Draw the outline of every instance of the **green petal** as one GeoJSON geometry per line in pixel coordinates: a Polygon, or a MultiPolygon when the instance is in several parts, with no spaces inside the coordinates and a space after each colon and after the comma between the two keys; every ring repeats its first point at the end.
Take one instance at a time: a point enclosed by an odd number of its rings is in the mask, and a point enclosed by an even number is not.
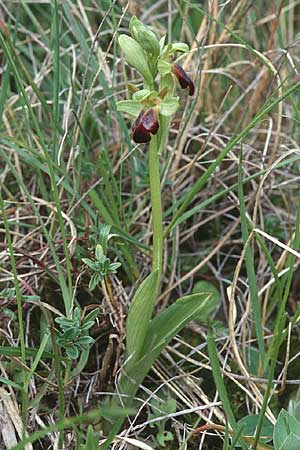
{"type": "Polygon", "coordinates": [[[172,64],[169,63],[169,62],[159,59],[157,65],[158,72],[159,72],[161,76],[165,76],[172,72],[172,64]]]}
{"type": "Polygon", "coordinates": [[[189,51],[189,46],[187,44],[183,43],[173,43],[172,46],[172,52],[180,52],[185,53],[189,51]]]}

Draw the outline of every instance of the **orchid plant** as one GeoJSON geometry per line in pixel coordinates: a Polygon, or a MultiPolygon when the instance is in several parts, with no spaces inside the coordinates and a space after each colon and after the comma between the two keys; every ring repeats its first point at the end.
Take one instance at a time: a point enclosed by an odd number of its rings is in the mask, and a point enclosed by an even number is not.
{"type": "MultiPolygon", "coordinates": [[[[134,142],[138,144],[149,144],[148,155],[153,237],[152,271],[138,287],[130,304],[126,320],[126,348],[125,359],[117,385],[117,394],[111,401],[111,407],[131,407],[137,390],[161,352],[175,335],[191,320],[198,316],[207,306],[210,296],[206,293],[196,293],[179,298],[170,306],[153,317],[153,312],[158,295],[162,273],[163,253],[163,231],[160,174],[160,157],[167,141],[171,118],[176,112],[179,105],[179,97],[174,95],[176,78],[181,88],[188,89],[189,96],[195,93],[194,83],[182,67],[174,61],[175,54],[187,52],[190,48],[184,43],[165,44],[165,37],[159,41],[154,33],[135,17],[130,20],[130,36],[124,35],[119,36],[119,43],[129,67],[135,68],[143,77],[143,85],[141,89],[131,85],[128,87],[132,98],[117,102],[118,110],[133,116],[132,135],[134,142]]],[[[122,426],[124,418],[117,420],[107,416],[110,432],[101,448],[107,450],[122,426]]]]}
{"type": "Polygon", "coordinates": [[[167,141],[171,116],[175,114],[179,106],[179,97],[174,95],[175,79],[177,79],[181,88],[188,89],[188,93],[192,96],[195,91],[194,83],[182,67],[173,61],[176,53],[187,53],[190,49],[186,43],[173,43],[165,44],[165,37],[159,40],[153,31],[144,25],[137,17],[132,16],[129,27],[131,37],[123,34],[119,36],[119,44],[129,66],[137,70],[143,76],[143,86],[141,90],[134,86],[129,84],[130,99],[120,101],[116,104],[118,110],[126,113],[135,118],[132,127],[132,136],[135,144],[149,143],[149,171],[151,198],[153,233],[153,270],[158,270],[161,274],[162,264],[162,248],[163,240],[159,163],[159,157],[167,141]]]}

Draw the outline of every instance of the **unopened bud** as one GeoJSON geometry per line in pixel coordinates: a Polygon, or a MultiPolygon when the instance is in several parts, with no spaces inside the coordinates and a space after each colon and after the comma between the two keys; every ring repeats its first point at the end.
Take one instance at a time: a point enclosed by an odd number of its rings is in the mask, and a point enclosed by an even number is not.
{"type": "Polygon", "coordinates": [[[160,52],[160,47],[159,42],[154,32],[153,32],[147,27],[139,20],[138,20],[136,16],[133,16],[130,22],[129,28],[132,36],[141,46],[145,51],[150,53],[156,56],[158,56],[160,52]]]}
{"type": "Polygon", "coordinates": [[[139,71],[146,81],[150,84],[154,81],[149,67],[146,58],[145,54],[142,48],[135,40],[130,37],[126,35],[120,35],[118,41],[121,48],[125,56],[127,63],[134,68],[139,71]]]}

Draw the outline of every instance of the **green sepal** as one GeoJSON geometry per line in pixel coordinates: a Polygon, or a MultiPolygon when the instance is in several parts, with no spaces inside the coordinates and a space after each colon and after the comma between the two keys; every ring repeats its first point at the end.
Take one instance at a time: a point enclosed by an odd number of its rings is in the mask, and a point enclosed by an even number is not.
{"type": "Polygon", "coordinates": [[[163,59],[159,59],[157,63],[157,68],[160,75],[164,77],[165,76],[171,73],[172,69],[172,64],[168,62],[163,59]]]}
{"type": "Polygon", "coordinates": [[[165,89],[166,87],[167,89],[167,93],[166,97],[170,97],[173,95],[174,85],[174,81],[173,77],[171,73],[169,73],[166,75],[161,77],[160,81],[159,86],[160,91],[165,89]]]}
{"type": "Polygon", "coordinates": [[[147,89],[141,89],[133,94],[132,99],[136,101],[141,102],[147,99],[151,93],[156,91],[151,91],[147,89]]]}
{"type": "Polygon", "coordinates": [[[143,108],[143,107],[139,101],[133,100],[125,100],[117,102],[116,107],[117,105],[117,110],[121,112],[125,112],[135,117],[137,117],[143,108]]]}
{"type": "Polygon", "coordinates": [[[185,53],[189,51],[189,46],[185,43],[173,43],[172,46],[172,51],[173,53],[178,52],[185,53]]]}
{"type": "Polygon", "coordinates": [[[179,104],[179,97],[166,97],[165,99],[161,101],[160,106],[160,114],[165,116],[169,116],[173,115],[177,111],[179,104]]]}

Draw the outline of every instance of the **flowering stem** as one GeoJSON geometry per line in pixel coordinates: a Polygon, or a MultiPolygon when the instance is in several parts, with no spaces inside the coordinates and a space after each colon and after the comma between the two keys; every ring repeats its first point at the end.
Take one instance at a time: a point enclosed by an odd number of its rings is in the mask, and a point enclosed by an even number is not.
{"type": "Polygon", "coordinates": [[[157,135],[152,135],[149,147],[149,167],[150,187],[151,199],[152,217],[153,239],[153,271],[158,270],[160,275],[162,270],[163,250],[163,238],[162,215],[161,190],[160,187],[159,161],[158,148],[158,140],[157,135]]]}

